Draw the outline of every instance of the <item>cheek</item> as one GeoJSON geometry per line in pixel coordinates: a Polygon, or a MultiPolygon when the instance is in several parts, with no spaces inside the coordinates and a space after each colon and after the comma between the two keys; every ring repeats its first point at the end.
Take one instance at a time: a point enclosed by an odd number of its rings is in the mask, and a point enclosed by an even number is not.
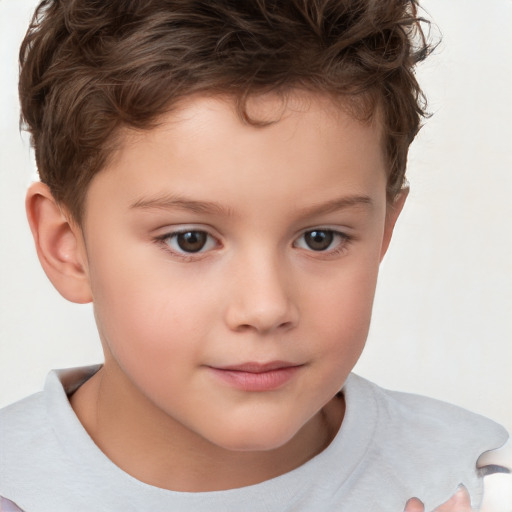
{"type": "MultiPolygon", "coordinates": [[[[118,367],[131,383],[145,396],[165,410],[169,403],[169,389],[179,389],[184,382],[189,382],[192,387],[195,381],[191,380],[191,369],[196,368],[201,361],[201,341],[204,337],[204,333],[195,321],[191,311],[200,314],[197,308],[188,307],[187,301],[181,300],[160,289],[154,290],[151,294],[140,289],[133,290],[130,286],[124,295],[115,295],[110,301],[108,296],[94,305],[98,328],[104,349],[106,364],[113,368],[118,367]]],[[[174,393],[171,401],[176,405],[186,403],[185,397],[178,393],[174,393]]]]}
{"type": "Polygon", "coordinates": [[[379,264],[367,265],[358,264],[350,268],[345,268],[336,275],[325,281],[325,286],[311,298],[307,307],[311,314],[309,318],[312,323],[311,328],[317,335],[315,339],[319,350],[329,363],[335,366],[341,366],[351,369],[357,360],[364,346],[368,334],[379,264]]]}
{"type": "Polygon", "coordinates": [[[95,315],[101,338],[105,348],[128,373],[149,378],[160,371],[169,373],[169,366],[173,360],[190,361],[198,356],[200,345],[197,341],[203,337],[215,315],[214,306],[216,302],[206,300],[204,294],[198,294],[198,279],[183,279],[176,273],[171,273],[171,267],[158,260],[153,260],[151,265],[144,264],[132,254],[132,258],[119,260],[117,264],[107,264],[104,259],[95,258],[102,263],[92,269],[92,276],[95,315]]]}

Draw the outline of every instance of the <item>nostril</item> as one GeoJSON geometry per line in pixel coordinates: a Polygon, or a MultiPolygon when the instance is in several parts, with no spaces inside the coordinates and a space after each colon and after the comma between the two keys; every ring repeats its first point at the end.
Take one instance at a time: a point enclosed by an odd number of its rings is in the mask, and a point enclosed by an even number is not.
{"type": "Polygon", "coordinates": [[[242,332],[252,331],[251,330],[262,333],[278,330],[284,331],[293,328],[294,323],[290,321],[287,321],[279,323],[265,326],[264,324],[256,322],[253,324],[247,323],[238,325],[235,331],[242,332]]]}
{"type": "Polygon", "coordinates": [[[239,287],[226,305],[225,316],[226,323],[231,330],[241,332],[252,330],[261,333],[265,333],[278,330],[285,331],[292,328],[297,323],[299,315],[297,306],[289,290],[278,282],[277,274],[262,280],[252,280],[249,286],[239,287]]]}
{"type": "Polygon", "coordinates": [[[243,332],[252,330],[256,329],[254,327],[248,324],[241,324],[243,325],[239,325],[236,330],[240,332],[243,332]]]}

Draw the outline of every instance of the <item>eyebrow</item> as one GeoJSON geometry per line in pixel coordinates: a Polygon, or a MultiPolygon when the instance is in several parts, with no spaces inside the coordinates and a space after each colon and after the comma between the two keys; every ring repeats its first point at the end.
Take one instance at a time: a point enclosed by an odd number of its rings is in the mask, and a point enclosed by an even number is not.
{"type": "Polygon", "coordinates": [[[130,209],[162,209],[166,210],[171,209],[176,209],[190,211],[194,213],[223,215],[228,216],[232,215],[232,210],[217,203],[208,201],[200,201],[191,199],[176,195],[165,195],[146,198],[141,198],[130,205],[130,209]]]}
{"type": "MultiPolygon", "coordinates": [[[[130,205],[130,209],[178,209],[203,214],[213,214],[227,216],[233,216],[233,211],[216,202],[206,201],[199,201],[176,195],[165,195],[146,198],[142,198],[137,200],[130,205]]],[[[369,196],[361,195],[353,195],[334,199],[327,202],[309,207],[300,211],[301,216],[308,217],[331,213],[344,209],[362,206],[367,206],[371,207],[373,203],[369,196]]]]}
{"type": "Polygon", "coordinates": [[[325,203],[322,203],[318,205],[314,205],[305,209],[301,213],[306,217],[312,217],[335,212],[349,208],[364,206],[365,207],[373,207],[373,201],[369,196],[363,195],[352,195],[334,199],[325,203]]]}

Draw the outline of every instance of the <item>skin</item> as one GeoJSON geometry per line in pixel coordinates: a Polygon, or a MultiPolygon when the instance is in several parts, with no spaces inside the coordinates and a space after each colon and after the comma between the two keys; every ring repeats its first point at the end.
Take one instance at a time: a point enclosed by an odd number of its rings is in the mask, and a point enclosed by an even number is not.
{"type": "MultiPolygon", "coordinates": [[[[471,501],[467,490],[463,487],[461,487],[448,502],[435,509],[435,512],[471,512],[475,509],[471,509],[471,501]]],[[[425,508],[420,500],[416,498],[413,498],[408,501],[404,512],[425,512],[425,508]]]]}
{"type": "Polygon", "coordinates": [[[343,396],[336,396],[363,349],[367,335],[379,265],[387,249],[395,222],[406,198],[405,192],[391,205],[386,200],[386,173],[378,115],[372,123],[359,123],[327,97],[295,91],[286,105],[271,95],[256,99],[249,105],[251,116],[276,122],[262,128],[241,123],[229,98],[191,97],[164,118],[156,129],[144,132],[124,131],[121,145],[106,168],[94,177],[87,194],[84,219],[80,227],[54,199],[45,184],[35,183],[27,195],[27,211],[42,266],[62,296],[75,302],[92,302],[105,356],[105,366],[70,398],[72,408],[95,442],[114,463],[136,478],[151,485],[181,491],[212,491],[254,484],[292,470],[322,451],[334,437],[344,416],[343,396]],[[295,367],[282,384],[265,390],[244,389],[225,379],[227,366],[272,362],[295,367]],[[205,245],[193,253],[184,241],[184,234],[205,237],[205,245]]]}

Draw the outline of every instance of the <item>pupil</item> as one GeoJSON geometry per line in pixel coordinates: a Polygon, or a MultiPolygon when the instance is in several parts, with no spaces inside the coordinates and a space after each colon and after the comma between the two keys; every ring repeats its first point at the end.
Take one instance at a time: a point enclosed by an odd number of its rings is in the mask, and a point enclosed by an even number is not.
{"type": "Polygon", "coordinates": [[[198,231],[190,231],[192,232],[181,233],[177,235],[177,242],[179,246],[183,251],[190,252],[198,252],[203,248],[206,243],[207,237],[206,233],[198,231]]]}
{"type": "Polygon", "coordinates": [[[327,231],[313,231],[306,233],[305,238],[307,244],[312,250],[319,251],[326,250],[331,244],[333,240],[333,235],[332,231],[327,231]]]}

